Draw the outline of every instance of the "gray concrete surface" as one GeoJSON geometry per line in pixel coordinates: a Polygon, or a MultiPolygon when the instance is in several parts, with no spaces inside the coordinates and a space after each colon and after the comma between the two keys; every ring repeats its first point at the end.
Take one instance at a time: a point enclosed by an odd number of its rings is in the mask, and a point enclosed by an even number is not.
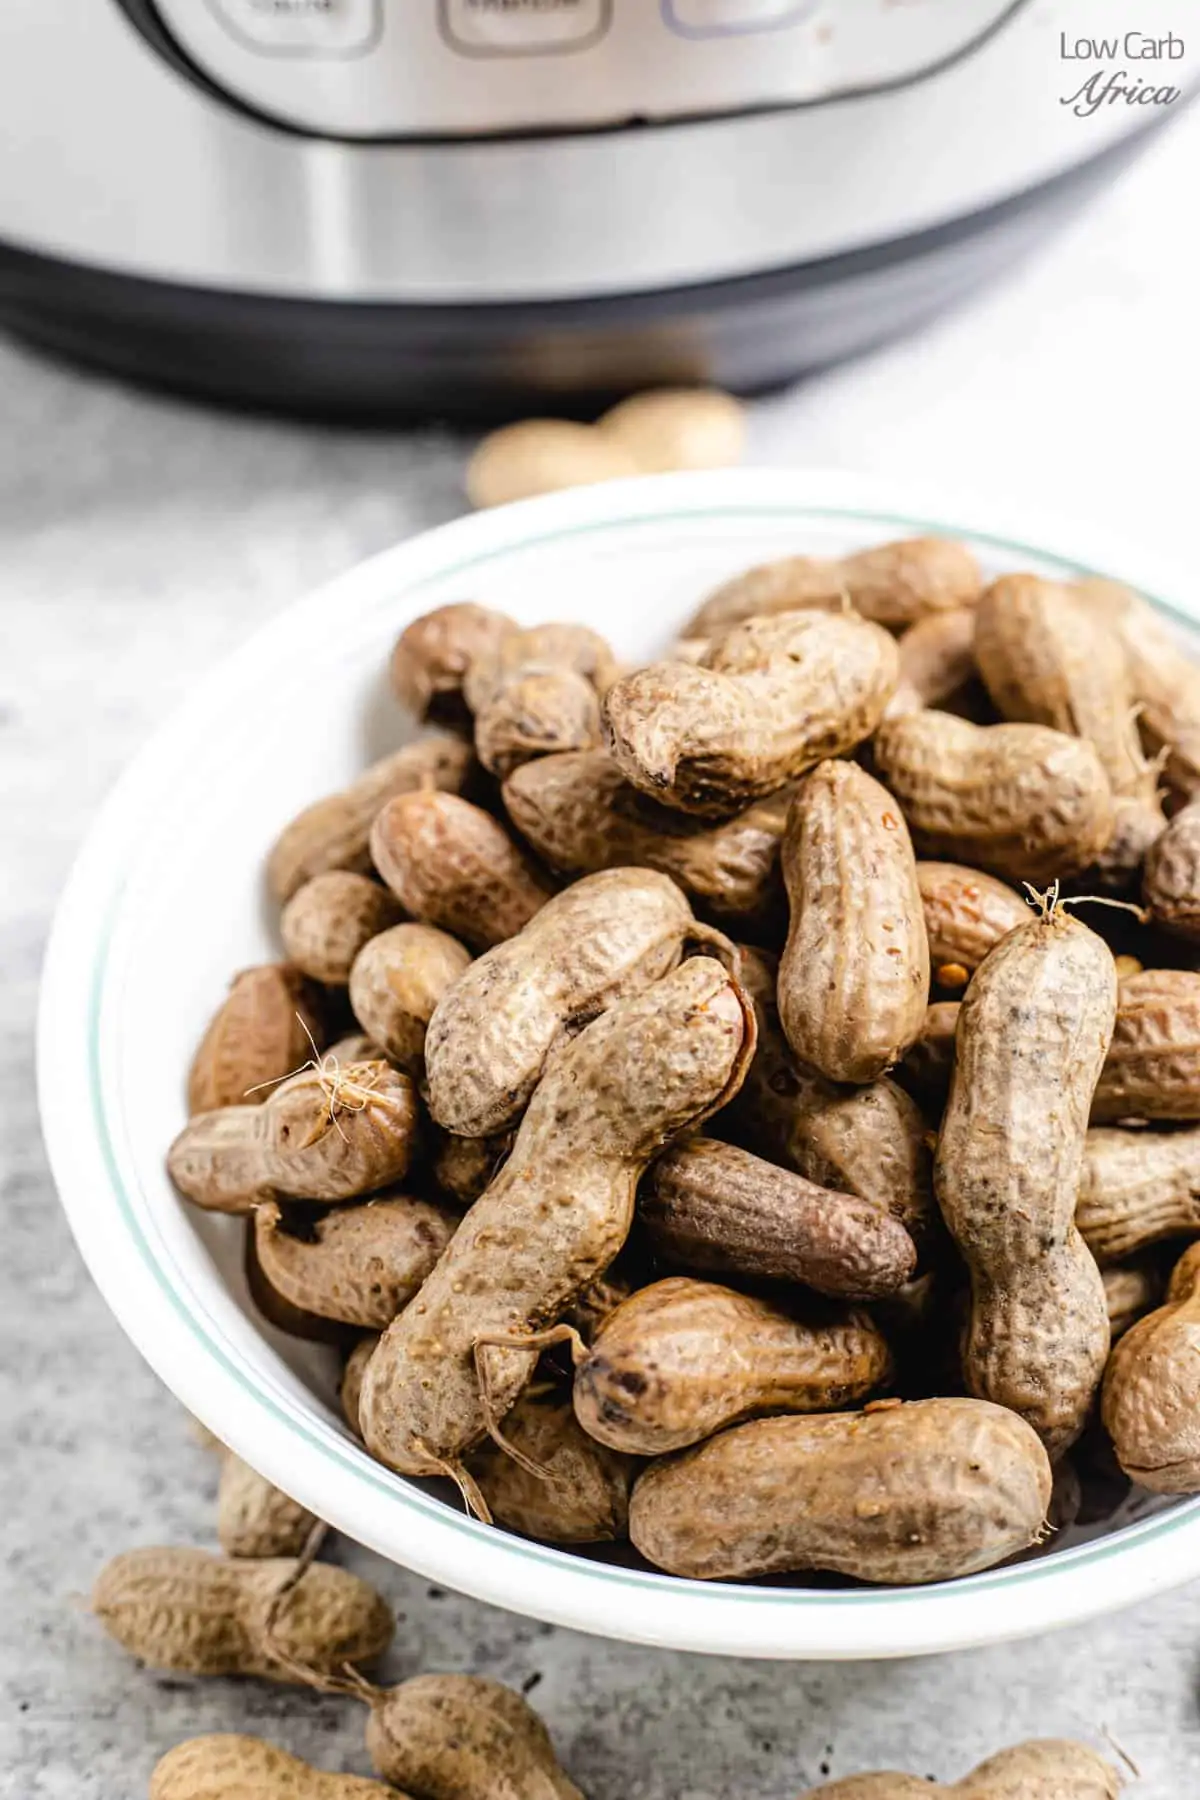
{"type": "MultiPolygon", "coordinates": [[[[210,1540],[214,1471],[167,1395],[125,1341],[83,1272],[56,1204],[38,1137],[31,1035],[40,955],[56,893],[88,820],[117,770],[199,673],[289,598],[370,551],[458,511],[462,446],[436,433],[364,436],[210,414],[54,367],[20,348],[0,346],[0,1168],[3,1185],[0,1391],[5,1437],[0,1504],[0,1793],[14,1800],[137,1800],[156,1756],[181,1737],[205,1730],[259,1730],[329,1766],[367,1769],[354,1705],[249,1684],[164,1679],[137,1669],[99,1633],[80,1600],[106,1555],[136,1543],[210,1540]]],[[[400,1623],[391,1666],[396,1676],[425,1667],[483,1671],[531,1689],[589,1800],[784,1800],[826,1775],[884,1763],[950,1778],[999,1745],[1032,1734],[1113,1735],[1140,1764],[1142,1800],[1177,1800],[1200,1791],[1200,1624],[1193,1587],[1091,1627],[1005,1648],[920,1663],[853,1666],[759,1665],[633,1650],[554,1631],[469,1603],[347,1549],[396,1602],[400,1623]]],[[[1200,120],[1192,119],[1043,257],[990,296],[918,339],[755,409],[754,460],[837,464],[958,480],[1012,501],[1100,514],[1194,562],[1195,420],[1200,414],[1193,189],[1200,120]]]]}

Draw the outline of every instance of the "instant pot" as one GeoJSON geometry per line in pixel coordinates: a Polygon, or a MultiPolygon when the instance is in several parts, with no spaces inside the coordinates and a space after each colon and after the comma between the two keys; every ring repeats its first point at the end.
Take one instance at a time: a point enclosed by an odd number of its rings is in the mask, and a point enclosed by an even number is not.
{"type": "Polygon", "coordinates": [[[707,380],[751,390],[834,360],[914,325],[1008,264],[1180,109],[1200,61],[1200,26],[1172,0],[843,0],[7,0],[0,18],[0,321],[42,343],[138,377],[253,403],[353,413],[584,407],[647,382],[707,380]],[[1156,97],[1072,104],[1080,85],[1116,72],[1156,97]]]}

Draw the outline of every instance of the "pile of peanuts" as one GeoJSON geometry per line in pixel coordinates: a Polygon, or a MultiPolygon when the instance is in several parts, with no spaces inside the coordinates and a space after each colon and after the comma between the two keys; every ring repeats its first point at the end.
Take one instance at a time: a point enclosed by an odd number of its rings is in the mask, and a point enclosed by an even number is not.
{"type": "Polygon", "coordinates": [[[598,633],[572,622],[525,626],[473,602],[439,607],[402,631],[389,670],[400,707],[428,731],[288,823],[267,858],[286,960],[239,973],[199,1046],[169,1172],[188,1202],[245,1218],[249,1289],[272,1325],[341,1348],[345,1417],[373,1456],[405,1476],[446,1478],[480,1519],[554,1545],[628,1541],[653,1568],[693,1579],[742,1579],[816,1571],[877,1585],[948,1581],[1042,1549],[1063,1526],[1106,1518],[1133,1483],[1160,1495],[1200,1491],[1200,1241],[1200,1100],[1200,677],[1141,598],[1115,585],[1008,574],[988,583],[964,545],[927,538],[752,568],[705,599],[664,661],[625,671],[598,633]]]}

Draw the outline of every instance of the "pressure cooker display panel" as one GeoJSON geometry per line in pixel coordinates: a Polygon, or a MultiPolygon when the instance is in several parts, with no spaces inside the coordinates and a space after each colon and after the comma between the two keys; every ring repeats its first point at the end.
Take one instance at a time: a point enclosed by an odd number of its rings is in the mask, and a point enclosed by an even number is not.
{"type": "Polygon", "coordinates": [[[163,22],[189,57],[213,83],[243,103],[303,130],[353,137],[436,137],[596,128],[804,104],[914,81],[977,49],[1029,0],[156,0],[163,22]]]}

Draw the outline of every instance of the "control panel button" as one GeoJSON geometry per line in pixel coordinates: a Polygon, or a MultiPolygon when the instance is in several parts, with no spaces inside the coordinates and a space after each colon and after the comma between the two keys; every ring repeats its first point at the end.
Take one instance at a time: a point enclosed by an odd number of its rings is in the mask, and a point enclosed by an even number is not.
{"type": "Polygon", "coordinates": [[[600,41],[611,25],[612,0],[439,0],[442,35],[453,49],[476,56],[529,56],[586,49],[600,41]]]}
{"type": "Polygon", "coordinates": [[[662,0],[664,20],[671,29],[686,37],[732,36],[786,27],[804,22],[818,10],[822,0],[662,0]]]}
{"type": "Polygon", "coordinates": [[[243,47],[264,53],[320,57],[355,56],[373,48],[382,30],[381,0],[206,0],[210,11],[243,47]]]}

